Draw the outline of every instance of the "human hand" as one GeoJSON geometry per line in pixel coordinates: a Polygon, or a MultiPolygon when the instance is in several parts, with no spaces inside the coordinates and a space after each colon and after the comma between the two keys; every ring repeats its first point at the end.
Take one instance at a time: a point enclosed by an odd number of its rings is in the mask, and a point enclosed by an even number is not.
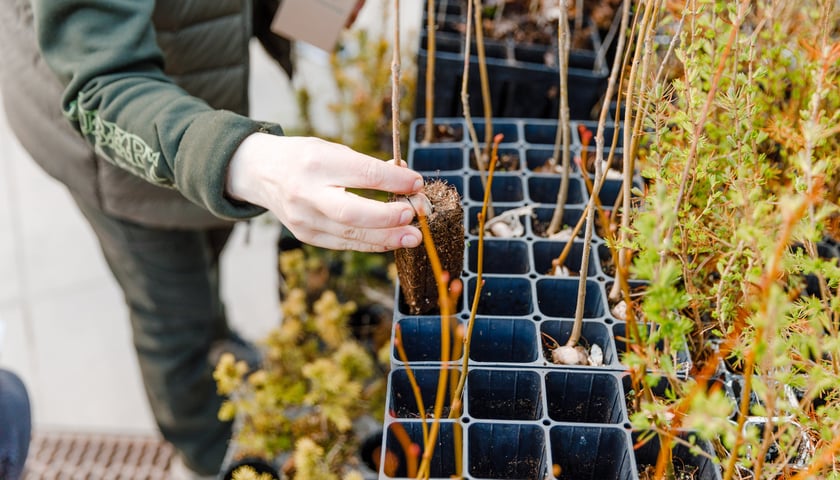
{"type": "Polygon", "coordinates": [[[419,246],[422,239],[421,232],[410,224],[415,214],[414,207],[407,202],[380,202],[347,192],[346,188],[372,189],[400,194],[417,194],[423,187],[423,178],[412,170],[359,153],[345,146],[311,137],[287,137],[256,133],[244,140],[232,158],[227,175],[227,193],[232,198],[264,207],[273,213],[299,240],[312,245],[339,250],[382,251],[419,246]]]}

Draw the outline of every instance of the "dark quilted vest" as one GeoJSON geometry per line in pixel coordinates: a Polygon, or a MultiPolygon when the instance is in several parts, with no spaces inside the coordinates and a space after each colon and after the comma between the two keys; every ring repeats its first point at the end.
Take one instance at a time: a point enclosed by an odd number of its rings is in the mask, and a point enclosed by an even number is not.
{"type": "MultiPolygon", "coordinates": [[[[60,107],[62,87],[37,52],[29,0],[0,0],[0,61],[3,65],[0,86],[9,123],[23,146],[45,171],[66,185],[77,200],[93,205],[116,217],[152,226],[168,228],[195,228],[225,225],[230,223],[214,217],[205,210],[182,197],[177,191],[152,185],[97,157],[63,117],[60,107]]],[[[205,100],[213,107],[247,114],[248,98],[249,41],[251,36],[251,0],[157,0],[153,20],[158,32],[158,43],[164,54],[166,72],[186,91],[205,100]]]]}

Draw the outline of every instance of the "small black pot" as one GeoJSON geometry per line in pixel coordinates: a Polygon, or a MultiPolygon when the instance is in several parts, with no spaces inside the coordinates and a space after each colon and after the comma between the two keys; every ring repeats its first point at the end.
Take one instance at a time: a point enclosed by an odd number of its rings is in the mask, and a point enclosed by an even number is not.
{"type": "Polygon", "coordinates": [[[264,459],[256,457],[243,457],[245,458],[231,462],[223,472],[220,477],[221,480],[233,480],[233,473],[239,468],[245,466],[251,467],[258,474],[270,474],[274,480],[281,480],[281,476],[274,464],[264,459]]]}

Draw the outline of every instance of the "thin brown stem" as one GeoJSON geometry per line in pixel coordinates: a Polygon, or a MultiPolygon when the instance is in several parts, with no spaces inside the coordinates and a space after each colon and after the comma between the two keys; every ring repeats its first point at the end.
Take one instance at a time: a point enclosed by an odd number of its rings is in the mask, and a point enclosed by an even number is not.
{"type": "MultiPolygon", "coordinates": [[[[462,478],[463,474],[463,439],[461,435],[460,425],[456,422],[452,425],[455,429],[453,438],[453,442],[455,465],[455,470],[457,478],[462,478]]],[[[451,396],[450,405],[450,418],[457,418],[457,416],[453,417],[452,413],[457,411],[459,417],[463,405],[461,395],[457,393],[459,380],[463,375],[463,371],[460,376],[450,375],[450,392],[451,396]]],[[[456,359],[464,353],[463,348],[465,341],[465,329],[463,325],[459,323],[454,329],[453,348],[452,358],[456,359]]],[[[457,294],[453,297],[457,300],[457,294]]]]}
{"type": "MultiPolygon", "coordinates": [[[[624,35],[630,22],[630,6],[631,0],[623,0],[621,8],[621,24],[619,28],[618,43],[616,47],[616,52],[609,78],[607,80],[607,91],[604,95],[605,99],[613,98],[616,88],[616,84],[619,78],[623,81],[623,76],[619,76],[619,72],[629,56],[629,52],[625,55],[624,48],[626,41],[626,35],[624,35]]],[[[609,101],[605,101],[601,108],[601,113],[598,119],[598,128],[595,134],[595,156],[596,160],[604,159],[604,130],[606,126],[609,109],[609,101]]],[[[621,293],[621,279],[625,277],[624,284],[627,278],[620,273],[621,264],[613,257],[616,268],[615,291],[621,293]]],[[[613,136],[608,163],[612,164],[615,148],[618,141],[618,133],[613,136]]],[[[593,184],[593,195],[597,197],[602,185],[596,189],[593,184]]],[[[603,183],[603,177],[599,181],[596,176],[596,184],[603,183]]],[[[610,229],[606,229],[605,235],[609,235],[610,229]]],[[[618,106],[620,111],[621,104],[619,101],[618,106]]]]}
{"type": "Polygon", "coordinates": [[[552,273],[556,268],[564,265],[575,239],[586,221],[588,209],[588,204],[584,209],[581,216],[569,235],[571,237],[559,255],[552,262],[552,273]]]}
{"type": "Polygon", "coordinates": [[[629,242],[631,198],[632,183],[634,175],[633,167],[632,148],[634,133],[633,100],[637,90],[636,80],[642,56],[644,52],[644,40],[649,34],[651,27],[654,8],[648,0],[645,5],[635,42],[635,46],[626,85],[623,130],[623,143],[624,147],[622,171],[623,175],[622,196],[621,227],[618,232],[619,240],[618,261],[616,271],[616,284],[623,282],[627,279],[621,276],[628,270],[629,260],[629,250],[625,247],[629,242]]]}
{"type": "Polygon", "coordinates": [[[552,172],[556,171],[556,164],[559,157],[562,143],[562,165],[561,182],[557,198],[556,206],[546,234],[552,235],[561,229],[568,193],[571,169],[570,152],[570,117],[568,99],[568,63],[570,47],[570,35],[568,23],[568,0],[560,0],[558,24],[558,53],[559,75],[559,115],[553,155],[549,164],[552,172]]]}
{"type": "MultiPolygon", "coordinates": [[[[632,49],[625,47],[627,37],[635,38],[638,23],[634,22],[628,36],[624,35],[628,28],[629,24],[630,0],[623,0],[622,5],[621,26],[619,31],[617,49],[608,81],[608,91],[604,98],[611,99],[616,89],[616,81],[618,84],[617,91],[621,93],[628,80],[623,74],[619,76],[618,72],[624,72],[630,62],[632,49]]],[[[622,297],[622,292],[630,289],[626,287],[628,269],[621,261],[621,248],[616,248],[611,236],[607,238],[610,246],[613,262],[616,267],[615,280],[607,297],[612,301],[619,301],[622,297]]],[[[616,116],[613,122],[614,133],[612,137],[609,154],[608,164],[612,164],[616,154],[620,128],[620,115],[622,111],[622,97],[620,93],[616,98],[616,116]]],[[[602,107],[599,119],[598,128],[595,137],[597,158],[603,158],[604,147],[603,130],[606,124],[607,107],[606,105],[602,107]]],[[[619,194],[616,199],[611,222],[616,223],[619,201],[623,201],[624,182],[623,181],[619,194]]],[[[611,235],[612,229],[606,234],[611,235]]],[[[623,109],[628,110],[626,104],[623,109]]]]}
{"type": "Polygon", "coordinates": [[[427,0],[427,24],[426,28],[427,34],[427,54],[425,84],[425,110],[426,122],[423,143],[429,143],[433,140],[434,122],[434,82],[436,47],[436,40],[435,33],[436,29],[435,20],[435,9],[434,0],[427,0]]]}
{"type": "MultiPolygon", "coordinates": [[[[592,238],[594,228],[597,191],[591,196],[587,205],[586,225],[584,233],[584,240],[579,279],[574,322],[571,334],[567,341],[566,346],[572,347],[576,346],[580,338],[582,332],[584,308],[586,295],[587,277],[586,273],[588,270],[592,238]]],[[[601,162],[595,162],[595,175],[597,184],[599,189],[601,187],[603,175],[601,162]]]]}
{"type": "MultiPolygon", "coordinates": [[[[596,194],[592,181],[589,177],[587,166],[587,154],[588,138],[592,136],[585,126],[580,125],[579,129],[582,139],[586,139],[583,143],[583,147],[581,151],[580,163],[579,167],[581,171],[581,176],[587,189],[587,193],[591,196],[595,197],[595,204],[600,221],[606,237],[610,229],[610,221],[604,209],[599,195],[596,194]],[[588,132],[588,136],[583,133],[588,132]]],[[[603,162],[601,162],[602,166],[603,169],[603,162]]]]}
{"type": "MultiPolygon", "coordinates": [[[[472,143],[472,147],[483,188],[488,192],[486,167],[479,140],[478,139],[471,113],[469,103],[468,83],[469,79],[469,69],[471,58],[471,41],[473,18],[472,14],[475,0],[467,0],[467,9],[465,35],[465,41],[464,64],[462,76],[461,91],[461,99],[465,122],[472,143]]],[[[494,216],[491,200],[491,206],[488,212],[488,219],[494,216]]]]}
{"type": "Polygon", "coordinates": [[[426,418],[426,412],[421,391],[409,362],[409,360],[404,348],[401,329],[399,324],[394,325],[395,338],[394,342],[400,359],[404,365],[406,372],[417,406],[419,415],[421,419],[421,423],[423,435],[423,440],[424,446],[428,441],[428,437],[429,433],[426,418]]]}
{"type": "MultiPolygon", "coordinates": [[[[483,279],[484,247],[484,234],[487,210],[490,202],[489,188],[492,184],[493,175],[498,156],[498,146],[504,136],[500,134],[495,136],[491,154],[488,175],[488,180],[481,211],[478,215],[479,231],[477,250],[477,274],[473,299],[464,342],[462,364],[459,381],[453,394],[453,398],[462,398],[468,371],[471,343],[481,290],[484,284],[483,279]]],[[[456,418],[454,413],[451,409],[449,418],[456,418]]]]}
{"type": "MultiPolygon", "coordinates": [[[[492,108],[488,74],[484,41],[484,35],[482,21],[482,12],[483,8],[481,0],[472,0],[475,2],[473,12],[475,19],[475,24],[476,46],[482,97],[482,101],[485,124],[485,152],[489,152],[492,144],[493,134],[492,108]]],[[[467,42],[470,41],[468,37],[467,42]]]]}
{"type": "Polygon", "coordinates": [[[391,430],[404,452],[406,457],[407,468],[408,475],[412,477],[416,475],[418,470],[417,463],[418,458],[416,446],[411,440],[403,425],[399,423],[395,423],[391,425],[391,430]]]}
{"type": "Polygon", "coordinates": [[[441,423],[443,407],[446,395],[448,371],[448,364],[450,360],[450,349],[451,345],[450,332],[451,314],[452,306],[447,290],[449,283],[449,273],[444,271],[435,247],[428,221],[425,215],[420,215],[418,219],[423,237],[423,243],[431,265],[437,284],[441,321],[441,368],[438,381],[432,424],[430,429],[428,441],[425,443],[422,461],[418,470],[418,478],[429,478],[431,461],[434,451],[441,423]]]}
{"type": "MultiPolygon", "coordinates": [[[[392,94],[391,102],[392,124],[393,156],[396,165],[402,165],[400,140],[400,72],[401,68],[400,27],[400,0],[394,0],[394,41],[392,62],[391,66],[392,76],[392,94]]],[[[428,126],[426,131],[429,131],[428,126]]]]}
{"type": "MultiPolygon", "coordinates": [[[[572,236],[563,248],[559,255],[555,259],[551,261],[551,271],[548,275],[553,275],[556,270],[566,264],[566,259],[572,251],[572,247],[575,243],[575,238],[586,220],[586,209],[580,217],[580,219],[572,232],[572,236]]],[[[579,273],[583,275],[584,271],[579,273]]]]}
{"type": "Polygon", "coordinates": [[[662,480],[666,478],[674,478],[673,463],[673,454],[671,446],[672,438],[672,432],[662,432],[658,434],[660,445],[655,468],[654,479],[658,480],[662,480]]]}

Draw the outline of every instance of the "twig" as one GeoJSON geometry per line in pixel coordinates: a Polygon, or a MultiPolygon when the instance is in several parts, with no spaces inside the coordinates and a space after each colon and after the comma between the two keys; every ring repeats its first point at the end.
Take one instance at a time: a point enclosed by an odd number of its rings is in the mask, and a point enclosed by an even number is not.
{"type": "Polygon", "coordinates": [[[398,423],[393,423],[391,429],[398,442],[401,446],[406,456],[407,462],[407,471],[408,475],[414,477],[417,473],[417,459],[416,444],[412,442],[408,434],[402,424],[398,423]]]}
{"type": "MultiPolygon", "coordinates": [[[[616,284],[626,281],[623,275],[629,264],[629,252],[626,246],[628,242],[630,222],[631,194],[634,164],[631,147],[633,143],[634,133],[633,111],[632,107],[636,86],[636,79],[639,65],[643,51],[644,40],[647,36],[652,23],[653,8],[648,0],[645,4],[644,10],[636,39],[636,43],[626,85],[626,105],[624,109],[623,133],[624,139],[623,163],[622,168],[623,175],[621,225],[619,232],[619,246],[617,267],[622,265],[622,268],[616,268],[616,284]]],[[[596,135],[596,145],[598,140],[600,135],[596,135]]],[[[617,289],[612,293],[617,293],[617,289]]]]}
{"type": "MultiPolygon", "coordinates": [[[[434,82],[435,64],[436,48],[435,25],[435,9],[434,0],[427,0],[427,56],[426,67],[425,92],[426,122],[423,143],[429,143],[433,140],[434,120],[434,82]]],[[[398,3],[399,0],[394,0],[398,3]]]]}
{"type": "MultiPolygon", "coordinates": [[[[463,440],[460,430],[460,425],[456,422],[453,424],[456,429],[453,437],[455,465],[455,473],[459,479],[463,477],[463,440]]],[[[450,392],[451,396],[450,407],[450,418],[455,418],[452,413],[456,411],[460,413],[462,409],[462,402],[457,386],[459,378],[463,376],[463,371],[460,376],[450,375],[450,392]]],[[[463,347],[465,339],[464,326],[459,323],[455,329],[453,343],[454,348],[452,358],[456,359],[463,354],[463,347]]]]}
{"type": "MultiPolygon", "coordinates": [[[[597,71],[604,68],[606,61],[606,53],[612,43],[615,39],[621,19],[621,15],[615,15],[608,31],[598,48],[596,52],[596,58],[593,67],[593,71],[597,71]]],[[[607,97],[605,101],[609,101],[609,97],[607,97]]]]}
{"type": "MultiPolygon", "coordinates": [[[[582,329],[583,308],[585,298],[586,276],[584,272],[588,271],[589,254],[591,248],[592,224],[594,220],[594,205],[604,181],[602,169],[597,166],[601,163],[596,161],[595,183],[588,203],[587,222],[589,226],[585,235],[585,241],[581,261],[581,275],[579,283],[574,325],[572,333],[566,345],[573,346],[578,342],[582,329]]],[[[624,35],[619,35],[619,41],[617,47],[617,52],[613,68],[609,76],[605,98],[612,98],[624,46],[624,35]]],[[[596,159],[603,158],[603,135],[609,106],[609,102],[604,102],[599,118],[597,132],[595,136],[596,146],[596,159]]],[[[629,22],[630,0],[624,0],[622,10],[621,32],[626,31],[629,22]]],[[[616,270],[618,278],[618,264],[616,270]]]]}
{"type": "Polygon", "coordinates": [[[571,168],[570,153],[570,126],[568,98],[568,64],[570,45],[570,36],[568,22],[568,0],[560,0],[560,9],[558,23],[558,52],[559,74],[559,115],[553,155],[549,164],[553,172],[560,154],[560,148],[562,142],[562,171],[561,182],[557,198],[557,203],[546,233],[550,236],[560,230],[568,194],[571,168]]]}
{"type": "MultiPolygon", "coordinates": [[[[460,415],[460,406],[468,370],[471,342],[480,296],[480,292],[484,285],[483,276],[484,250],[484,229],[485,218],[490,201],[489,188],[486,188],[481,211],[478,215],[479,231],[479,236],[477,248],[477,273],[475,290],[466,332],[464,339],[464,346],[462,364],[459,381],[452,398],[458,398],[459,411],[460,415]]],[[[498,146],[503,137],[502,133],[495,136],[490,161],[488,176],[488,187],[492,185],[493,175],[497,158],[498,146]]],[[[450,412],[450,418],[456,418],[454,407],[450,412]]]]}
{"type": "MultiPolygon", "coordinates": [[[[589,195],[595,196],[595,205],[597,209],[598,216],[604,230],[604,235],[611,238],[610,229],[610,221],[604,209],[599,195],[594,195],[594,186],[589,176],[586,165],[587,149],[592,134],[583,124],[578,127],[582,142],[581,154],[579,168],[581,169],[582,177],[589,195]]],[[[593,161],[598,161],[597,158],[593,161]]]]}
{"type": "MultiPolygon", "coordinates": [[[[394,42],[392,62],[391,68],[392,72],[392,96],[391,101],[392,123],[393,155],[396,166],[402,166],[400,139],[400,79],[401,61],[400,57],[401,53],[400,42],[400,0],[394,0],[394,42]]],[[[429,131],[428,125],[426,130],[429,131]]]]}
{"type": "Polygon", "coordinates": [[[474,5],[473,12],[476,24],[475,29],[477,51],[483,110],[485,122],[485,152],[490,152],[493,135],[492,106],[490,99],[489,77],[487,69],[482,18],[482,11],[483,9],[481,0],[474,0],[474,5]]]}
{"type": "MultiPolygon", "coordinates": [[[[483,188],[488,192],[486,167],[472,117],[469,104],[468,82],[469,78],[469,67],[471,59],[471,41],[473,10],[474,0],[467,0],[467,8],[465,38],[464,66],[462,75],[461,94],[462,107],[466,125],[470,137],[475,158],[483,188]]],[[[494,216],[491,201],[491,205],[488,215],[490,219],[494,216]]]]}
{"type": "MultiPolygon", "coordinates": [[[[637,21],[631,27],[629,35],[622,34],[618,36],[617,49],[608,81],[608,94],[605,94],[605,99],[610,99],[616,90],[615,84],[618,80],[617,92],[622,92],[627,79],[624,75],[617,76],[618,71],[624,72],[630,62],[632,49],[625,48],[626,38],[635,38],[637,29],[637,21]]],[[[607,298],[612,301],[619,301],[622,297],[624,292],[629,290],[626,284],[628,268],[621,263],[621,250],[612,242],[608,242],[613,260],[616,267],[615,280],[607,298]]],[[[622,96],[620,93],[616,98],[616,115],[613,122],[613,133],[608,159],[608,164],[612,165],[615,158],[621,124],[620,116],[622,108],[622,96]]],[[[601,125],[606,123],[607,111],[603,105],[599,120],[598,131],[595,136],[596,146],[596,156],[603,155],[603,132],[601,125]],[[598,154],[599,142],[601,150],[598,154]]],[[[629,6],[625,3],[632,0],[625,0],[622,4],[622,16],[620,32],[626,32],[629,24],[629,6]]],[[[623,199],[624,182],[623,182],[612,211],[617,213],[619,209],[619,204],[623,199]]],[[[618,214],[613,214],[610,222],[617,222],[618,214]]],[[[624,109],[629,109],[625,104],[624,109]]]]}
{"type": "Polygon", "coordinates": [[[570,252],[575,239],[583,226],[588,215],[589,205],[586,205],[583,210],[581,216],[569,235],[571,237],[559,255],[552,262],[552,271],[559,266],[563,266],[567,257],[570,252]]]}
{"type": "Polygon", "coordinates": [[[398,324],[394,326],[395,336],[395,346],[399,356],[405,367],[407,377],[415,398],[421,422],[423,435],[423,440],[424,446],[428,441],[429,432],[426,417],[426,412],[421,392],[412,369],[410,366],[408,357],[405,351],[402,336],[400,325],[398,324]]]}
{"type": "Polygon", "coordinates": [[[421,464],[418,471],[418,477],[428,478],[430,470],[431,461],[434,451],[439,431],[446,391],[448,371],[447,365],[450,360],[450,335],[449,328],[451,320],[451,301],[446,289],[449,284],[449,273],[443,271],[439,257],[436,251],[433,239],[426,216],[421,214],[418,219],[423,237],[423,243],[426,251],[437,283],[441,320],[441,369],[438,382],[433,418],[428,440],[425,444],[421,464]]]}
{"type": "MultiPolygon", "coordinates": [[[[579,279],[574,322],[571,334],[565,345],[573,348],[578,342],[582,332],[584,307],[585,306],[587,274],[594,227],[597,192],[591,195],[587,207],[586,224],[584,236],[584,240],[579,279]]],[[[601,162],[595,162],[595,171],[596,183],[600,181],[598,188],[602,182],[603,175],[601,162]]]]}

